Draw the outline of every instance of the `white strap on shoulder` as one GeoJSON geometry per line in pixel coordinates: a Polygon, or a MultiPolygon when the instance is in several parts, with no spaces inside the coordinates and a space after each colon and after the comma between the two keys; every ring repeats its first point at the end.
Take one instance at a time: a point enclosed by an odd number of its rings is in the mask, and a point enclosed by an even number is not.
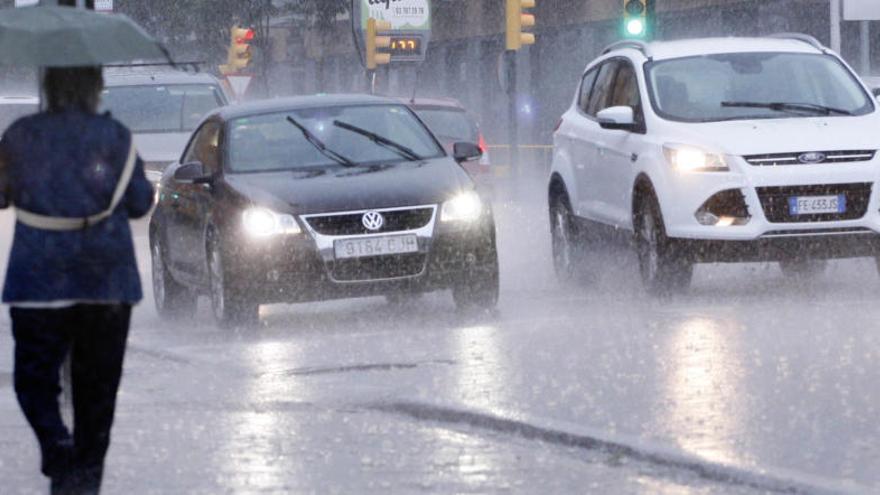
{"type": "Polygon", "coordinates": [[[132,139],[127,159],[108,208],[100,213],[83,218],[59,217],[53,217],[41,215],[24,210],[16,207],[16,217],[19,222],[31,227],[44,230],[59,231],[70,231],[82,229],[95,224],[111,216],[122,199],[129,184],[135,168],[137,157],[134,140],[132,139]]]}

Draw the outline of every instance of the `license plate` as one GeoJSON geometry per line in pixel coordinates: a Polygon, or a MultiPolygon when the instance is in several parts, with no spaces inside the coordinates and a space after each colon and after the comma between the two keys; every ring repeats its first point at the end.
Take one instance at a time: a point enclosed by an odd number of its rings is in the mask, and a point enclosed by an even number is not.
{"type": "Polygon", "coordinates": [[[418,245],[417,236],[412,234],[404,235],[375,237],[335,240],[334,245],[335,255],[337,259],[341,259],[363,257],[389,255],[410,253],[418,251],[418,245]]]}
{"type": "Polygon", "coordinates": [[[846,209],[846,196],[842,194],[840,195],[816,196],[794,196],[789,198],[789,211],[792,216],[815,214],[838,214],[845,213],[846,209]]]}

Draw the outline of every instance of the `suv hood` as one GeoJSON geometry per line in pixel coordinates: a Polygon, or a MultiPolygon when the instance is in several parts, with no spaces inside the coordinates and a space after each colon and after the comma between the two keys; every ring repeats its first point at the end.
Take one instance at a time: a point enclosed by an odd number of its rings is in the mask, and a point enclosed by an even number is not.
{"type": "Polygon", "coordinates": [[[875,112],[864,116],[852,117],[820,117],[755,120],[692,124],[679,143],[705,146],[708,151],[716,151],[735,156],[793,152],[846,150],[880,150],[880,120],[875,112]]]}
{"type": "Polygon", "coordinates": [[[472,184],[466,173],[450,158],[444,157],[417,162],[408,162],[347,167],[335,165],[326,167],[264,173],[226,174],[224,178],[227,185],[251,202],[283,212],[304,214],[434,204],[441,203],[472,184]]]}

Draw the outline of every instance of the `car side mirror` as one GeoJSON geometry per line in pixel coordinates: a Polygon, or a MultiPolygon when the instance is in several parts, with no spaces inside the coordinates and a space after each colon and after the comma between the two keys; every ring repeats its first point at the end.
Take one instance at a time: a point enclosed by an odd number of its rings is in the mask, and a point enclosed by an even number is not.
{"type": "Polygon", "coordinates": [[[872,93],[873,94],[875,98],[880,98],[880,87],[876,87],[871,89],[872,93]]]}
{"type": "Polygon", "coordinates": [[[183,164],[175,171],[173,177],[176,182],[187,184],[211,184],[213,181],[213,176],[209,173],[207,171],[202,163],[197,161],[196,161],[183,164]]]}
{"type": "Polygon", "coordinates": [[[482,151],[477,144],[469,142],[456,142],[453,146],[453,156],[456,162],[459,163],[478,159],[482,157],[482,151]]]}
{"type": "Polygon", "coordinates": [[[633,108],[628,106],[614,106],[602,110],[597,113],[596,117],[600,126],[605,129],[622,130],[632,131],[636,129],[636,125],[635,121],[633,108]]]}

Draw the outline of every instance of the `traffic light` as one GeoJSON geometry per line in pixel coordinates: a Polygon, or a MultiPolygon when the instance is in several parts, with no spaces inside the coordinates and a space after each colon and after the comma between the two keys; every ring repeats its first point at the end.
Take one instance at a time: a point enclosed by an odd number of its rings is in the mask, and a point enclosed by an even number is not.
{"type": "Polygon", "coordinates": [[[623,36],[626,38],[632,38],[640,39],[648,37],[649,25],[649,0],[623,0],[624,15],[623,16],[623,36]]]}
{"type": "Polygon", "coordinates": [[[251,61],[253,54],[250,44],[253,40],[255,36],[254,30],[249,28],[242,28],[238,26],[233,26],[230,31],[230,45],[228,52],[227,63],[220,66],[220,70],[223,75],[227,75],[236,73],[247,67],[251,61]]]}
{"type": "Polygon", "coordinates": [[[379,20],[370,17],[367,22],[366,39],[366,65],[368,70],[375,70],[378,65],[390,64],[391,59],[391,54],[386,52],[379,52],[378,49],[383,48],[390,48],[391,44],[390,32],[392,28],[391,22],[379,20]]]}
{"type": "Polygon", "coordinates": [[[535,34],[521,31],[525,27],[531,27],[535,25],[535,18],[533,14],[523,13],[523,9],[531,8],[535,8],[535,0],[506,0],[506,50],[518,50],[524,45],[531,45],[535,43],[535,34]]]}

